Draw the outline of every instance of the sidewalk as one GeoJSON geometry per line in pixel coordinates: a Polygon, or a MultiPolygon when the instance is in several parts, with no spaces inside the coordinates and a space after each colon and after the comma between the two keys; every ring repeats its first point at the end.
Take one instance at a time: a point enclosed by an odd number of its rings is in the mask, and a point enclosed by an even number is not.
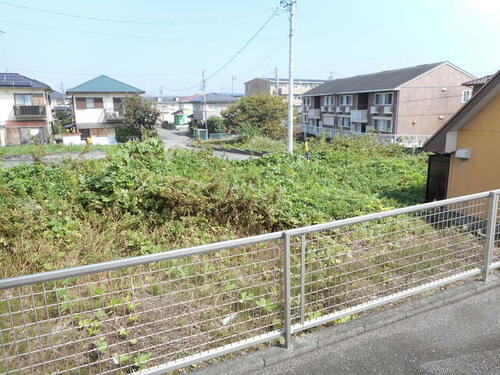
{"type": "Polygon", "coordinates": [[[229,373],[236,374],[275,375],[280,374],[299,375],[325,375],[335,374],[350,375],[381,374],[427,374],[453,375],[462,374],[500,374],[500,278],[497,272],[487,284],[475,281],[366,316],[342,325],[326,328],[294,339],[295,347],[289,350],[272,347],[202,369],[195,373],[201,375],[229,373]]]}

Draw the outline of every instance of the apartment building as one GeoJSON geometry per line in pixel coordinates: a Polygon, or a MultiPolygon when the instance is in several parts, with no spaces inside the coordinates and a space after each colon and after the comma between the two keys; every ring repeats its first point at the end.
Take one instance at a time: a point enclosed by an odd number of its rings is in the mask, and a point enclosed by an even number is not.
{"type": "Polygon", "coordinates": [[[302,128],[305,133],[316,135],[324,133],[332,137],[340,131],[355,133],[374,131],[391,140],[407,139],[407,142],[422,144],[456,112],[469,99],[470,89],[461,85],[475,77],[449,62],[434,63],[333,80],[325,83],[303,94],[302,121],[302,128]]]}
{"type": "Polygon", "coordinates": [[[26,77],[17,73],[0,73],[0,146],[32,144],[37,139],[43,143],[47,142],[51,133],[51,128],[50,124],[52,120],[49,95],[52,90],[48,85],[37,80],[26,77]]]}
{"type": "Polygon", "coordinates": [[[207,93],[205,100],[203,96],[204,95],[196,96],[189,101],[193,106],[193,113],[192,120],[193,124],[202,123],[207,119],[214,116],[217,117],[221,117],[221,112],[228,108],[231,105],[241,99],[241,96],[235,96],[227,94],[215,93],[207,93]]]}
{"type": "Polygon", "coordinates": [[[67,90],[67,94],[72,95],[73,114],[76,128],[81,135],[82,140],[92,137],[108,137],[112,142],[115,136],[115,129],[123,125],[123,110],[122,103],[125,96],[135,94],[143,94],[144,91],[104,75],[100,75],[71,89],[67,90]]]}
{"type": "MultiPolygon", "coordinates": [[[[288,79],[280,78],[256,78],[249,81],[245,82],[245,96],[264,94],[273,95],[279,95],[285,97],[288,95],[289,89],[289,83],[288,79]]],[[[309,79],[294,79],[294,105],[298,106],[302,105],[301,98],[302,94],[328,81],[327,80],[309,79]]]]}

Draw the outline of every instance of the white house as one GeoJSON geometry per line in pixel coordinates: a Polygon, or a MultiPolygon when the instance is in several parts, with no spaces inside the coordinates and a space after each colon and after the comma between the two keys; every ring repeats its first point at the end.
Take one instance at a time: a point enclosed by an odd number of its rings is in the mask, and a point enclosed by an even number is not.
{"type": "Polygon", "coordinates": [[[122,101],[127,95],[138,94],[143,94],[144,91],[104,75],[101,75],[97,77],[68,90],[67,94],[72,95],[73,115],[77,131],[81,134],[82,139],[94,137],[107,137],[109,142],[114,142],[115,133],[115,129],[123,125],[123,112],[122,101]]]}
{"type": "Polygon", "coordinates": [[[235,96],[226,94],[211,93],[207,94],[205,100],[203,95],[195,97],[196,98],[190,100],[193,106],[193,116],[192,120],[194,124],[202,122],[211,117],[221,117],[221,112],[227,109],[231,105],[242,98],[239,96],[235,96]]]}
{"type": "Polygon", "coordinates": [[[0,146],[11,145],[20,145],[31,144],[37,137],[43,144],[47,142],[51,133],[50,123],[52,118],[49,101],[49,95],[51,88],[47,85],[39,81],[24,76],[17,73],[0,73],[0,146]]]}

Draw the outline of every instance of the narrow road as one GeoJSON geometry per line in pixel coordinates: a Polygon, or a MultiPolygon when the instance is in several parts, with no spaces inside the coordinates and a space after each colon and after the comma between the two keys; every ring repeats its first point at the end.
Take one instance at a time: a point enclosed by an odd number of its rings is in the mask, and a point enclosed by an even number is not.
{"type": "Polygon", "coordinates": [[[438,375],[500,374],[500,286],[485,292],[386,326],[352,338],[318,349],[306,354],[258,371],[258,375],[329,375],[333,374],[352,375],[377,374],[383,375],[400,374],[438,375]]]}
{"type": "MultiPolygon", "coordinates": [[[[192,139],[188,130],[170,130],[159,128],[158,131],[159,137],[163,140],[165,144],[165,148],[169,149],[176,148],[180,148],[195,151],[199,151],[198,148],[189,146],[189,143],[192,139]]],[[[218,151],[214,151],[214,155],[223,159],[232,160],[245,160],[255,158],[255,156],[233,153],[218,151]]]]}

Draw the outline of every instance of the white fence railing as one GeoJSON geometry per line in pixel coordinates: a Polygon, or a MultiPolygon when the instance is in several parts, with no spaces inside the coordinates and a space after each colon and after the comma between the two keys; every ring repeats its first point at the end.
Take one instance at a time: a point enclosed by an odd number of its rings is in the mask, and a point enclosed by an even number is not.
{"type": "Polygon", "coordinates": [[[129,373],[162,374],[245,348],[284,337],[286,347],[290,344],[292,334],[460,280],[480,275],[485,282],[490,270],[500,267],[499,191],[492,191],[316,225],[200,246],[37,274],[0,280],[0,372],[4,374],[124,374],[129,373]]]}
{"type": "MultiPolygon", "coordinates": [[[[383,141],[391,143],[396,143],[409,148],[415,148],[422,147],[425,142],[432,136],[430,135],[415,135],[393,134],[371,133],[373,134],[377,134],[377,137],[383,141]]],[[[300,129],[308,135],[316,135],[314,136],[324,135],[329,138],[333,138],[339,135],[362,135],[367,133],[351,131],[352,130],[342,130],[321,126],[316,126],[304,124],[300,124],[300,129]]]]}

